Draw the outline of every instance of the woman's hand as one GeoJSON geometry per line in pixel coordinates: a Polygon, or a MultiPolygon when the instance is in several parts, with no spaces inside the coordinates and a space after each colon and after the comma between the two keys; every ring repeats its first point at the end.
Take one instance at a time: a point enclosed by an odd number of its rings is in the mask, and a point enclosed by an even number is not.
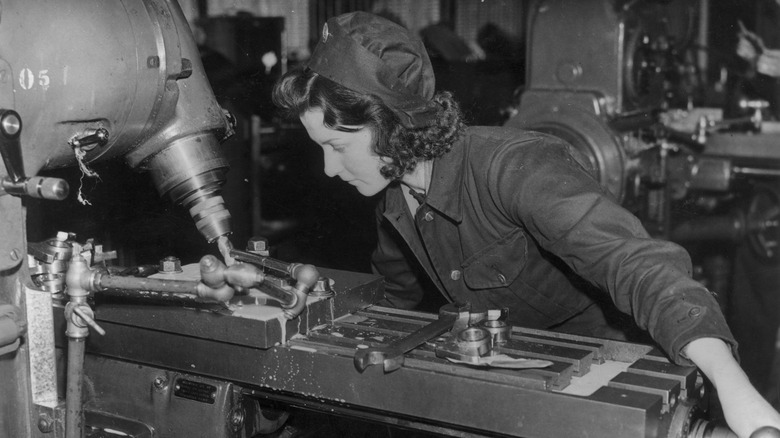
{"type": "Polygon", "coordinates": [[[715,338],[702,338],[691,342],[684,348],[684,354],[699,367],[702,372],[708,377],[715,387],[728,425],[740,438],[749,438],[752,433],[763,426],[771,426],[780,430],[780,415],[751,384],[747,376],[733,357],[729,348],[722,340],[715,338]]]}

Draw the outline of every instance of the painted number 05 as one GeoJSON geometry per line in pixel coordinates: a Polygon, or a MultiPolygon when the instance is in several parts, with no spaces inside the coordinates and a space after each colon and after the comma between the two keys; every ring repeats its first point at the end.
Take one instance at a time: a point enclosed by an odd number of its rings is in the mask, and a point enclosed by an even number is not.
{"type": "Polygon", "coordinates": [[[20,71],[19,78],[19,82],[22,89],[29,90],[36,86],[36,84],[43,88],[44,91],[47,90],[50,84],[50,78],[48,74],[48,70],[40,70],[37,75],[33,71],[28,68],[25,68],[20,71]]]}

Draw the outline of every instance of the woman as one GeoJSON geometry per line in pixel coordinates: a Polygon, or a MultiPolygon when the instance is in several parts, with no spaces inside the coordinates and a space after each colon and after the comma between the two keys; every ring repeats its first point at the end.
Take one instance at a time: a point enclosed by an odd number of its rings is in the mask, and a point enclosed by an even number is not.
{"type": "Polygon", "coordinates": [[[274,102],[292,117],[299,117],[311,138],[324,149],[325,174],[342,178],[365,196],[383,195],[377,212],[380,234],[372,261],[376,271],[386,277],[386,304],[411,309],[423,299],[422,277],[429,279],[447,300],[508,309],[510,324],[598,335],[606,324],[592,294],[605,291],[618,308],[631,316],[678,364],[695,364],[712,380],[720,394],[728,425],[743,438],[765,424],[780,427],[780,416],[751,386],[732,354],[737,346],[711,293],[690,278],[691,262],[682,247],[650,238],[637,219],[605,195],[569,145],[551,136],[498,127],[464,127],[456,102],[447,92],[434,95],[435,82],[430,62],[421,42],[402,27],[370,14],[357,12],[329,19],[305,69],[288,72],[274,89],[274,102]]]}

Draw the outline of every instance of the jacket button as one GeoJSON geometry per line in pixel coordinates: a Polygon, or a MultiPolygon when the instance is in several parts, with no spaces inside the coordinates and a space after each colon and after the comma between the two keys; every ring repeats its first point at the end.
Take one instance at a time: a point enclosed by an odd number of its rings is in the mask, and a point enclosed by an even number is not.
{"type": "Polygon", "coordinates": [[[702,310],[698,307],[694,307],[690,309],[688,313],[691,317],[697,317],[700,315],[701,311],[702,310]]]}
{"type": "Polygon", "coordinates": [[[500,283],[502,284],[506,284],[506,278],[503,274],[499,273],[497,277],[500,283]]]}
{"type": "Polygon", "coordinates": [[[462,276],[462,275],[461,271],[457,270],[453,270],[452,272],[451,270],[450,277],[451,279],[456,281],[460,279],[462,276]]]}
{"type": "Polygon", "coordinates": [[[429,211],[430,212],[426,212],[424,216],[424,220],[427,222],[429,222],[433,221],[434,217],[433,214],[429,211]]]}

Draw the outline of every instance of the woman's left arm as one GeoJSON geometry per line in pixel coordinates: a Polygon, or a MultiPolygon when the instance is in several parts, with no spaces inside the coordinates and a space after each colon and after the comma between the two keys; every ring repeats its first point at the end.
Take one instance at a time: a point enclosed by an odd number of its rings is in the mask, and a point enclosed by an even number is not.
{"type": "Polygon", "coordinates": [[[780,415],[761,395],[752,385],[732,354],[729,346],[722,339],[712,338],[699,338],[689,343],[684,347],[683,352],[707,377],[715,387],[728,425],[740,438],[749,438],[754,431],[764,426],[770,426],[780,429],[780,415]]]}

